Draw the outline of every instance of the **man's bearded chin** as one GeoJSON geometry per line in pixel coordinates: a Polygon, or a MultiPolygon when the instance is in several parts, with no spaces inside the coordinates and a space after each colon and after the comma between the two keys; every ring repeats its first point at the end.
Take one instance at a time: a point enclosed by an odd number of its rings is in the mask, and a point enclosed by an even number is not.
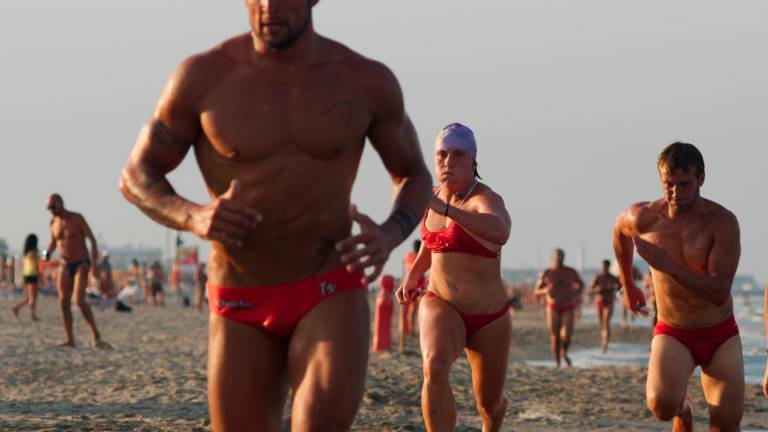
{"type": "Polygon", "coordinates": [[[283,50],[288,48],[295,44],[298,39],[306,32],[311,22],[311,16],[312,15],[308,14],[304,22],[294,31],[289,32],[285,37],[279,40],[271,41],[265,40],[262,36],[262,40],[271,48],[277,50],[283,50]]]}

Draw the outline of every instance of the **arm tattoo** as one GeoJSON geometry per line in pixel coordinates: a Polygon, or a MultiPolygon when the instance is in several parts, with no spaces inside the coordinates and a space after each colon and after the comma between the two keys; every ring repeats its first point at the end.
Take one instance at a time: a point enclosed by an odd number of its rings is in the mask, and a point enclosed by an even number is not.
{"type": "Polygon", "coordinates": [[[415,228],[419,220],[411,209],[403,206],[395,208],[389,218],[396,223],[401,230],[402,238],[406,239],[415,228]]]}
{"type": "Polygon", "coordinates": [[[140,173],[135,180],[127,181],[123,190],[125,196],[151,218],[157,222],[169,227],[177,229],[183,229],[190,216],[188,214],[183,224],[171,215],[167,213],[168,205],[167,200],[176,196],[175,191],[168,181],[165,176],[150,168],[144,168],[140,173]]]}
{"type": "Polygon", "coordinates": [[[168,126],[160,120],[154,120],[150,127],[150,138],[152,143],[156,143],[164,148],[181,154],[185,154],[192,140],[187,139],[180,136],[176,133],[168,126]]]}

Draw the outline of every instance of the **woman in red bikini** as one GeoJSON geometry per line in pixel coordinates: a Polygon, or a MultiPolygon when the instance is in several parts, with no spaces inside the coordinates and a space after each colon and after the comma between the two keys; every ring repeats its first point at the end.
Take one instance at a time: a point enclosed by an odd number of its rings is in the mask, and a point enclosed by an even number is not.
{"type": "Polygon", "coordinates": [[[473,132],[464,125],[454,123],[444,127],[436,139],[435,164],[440,185],[436,188],[422,222],[422,245],[415,261],[398,291],[398,300],[403,304],[409,303],[418,293],[419,278],[430,269],[430,278],[426,295],[421,301],[419,315],[420,341],[423,360],[424,383],[422,390],[422,409],[427,431],[453,430],[457,413],[449,381],[450,367],[464,350],[472,368],[473,387],[485,431],[499,431],[508,404],[503,395],[512,330],[508,310],[508,297],[500,273],[500,249],[509,237],[511,222],[502,199],[487,186],[478,182],[476,158],[477,149],[473,132]]]}

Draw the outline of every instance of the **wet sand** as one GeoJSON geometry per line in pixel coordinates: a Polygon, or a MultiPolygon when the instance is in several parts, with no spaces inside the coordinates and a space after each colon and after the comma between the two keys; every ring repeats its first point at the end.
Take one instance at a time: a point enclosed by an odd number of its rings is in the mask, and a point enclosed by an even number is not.
{"type": "MultiPolygon", "coordinates": [[[[43,296],[39,309],[40,323],[31,323],[26,308],[20,312],[20,323],[14,319],[9,306],[17,300],[0,297],[0,431],[31,431],[209,431],[206,396],[207,318],[190,310],[172,305],[164,309],[138,306],[129,314],[96,311],[96,318],[105,339],[116,347],[114,351],[100,351],[91,347],[87,328],[78,310],[74,308],[77,349],[64,349],[54,347],[63,337],[56,301],[43,296]]],[[[503,429],[521,431],[627,430],[646,431],[671,430],[671,423],[658,423],[645,408],[644,395],[645,370],[641,367],[605,367],[560,369],[526,366],[524,359],[550,359],[548,340],[541,311],[530,311],[514,317],[514,338],[506,391],[510,402],[503,429]]],[[[424,431],[420,412],[421,362],[416,341],[411,338],[406,354],[388,352],[371,354],[366,392],[353,431],[424,431]]],[[[455,364],[452,375],[453,387],[459,410],[458,431],[480,431],[482,425],[475,409],[468,364],[462,356],[455,364]]],[[[743,429],[768,429],[768,404],[756,385],[748,385],[743,429]]],[[[591,348],[599,345],[598,329],[591,317],[578,322],[572,349],[591,348]]],[[[696,430],[707,430],[707,411],[700,385],[692,379],[691,393],[695,403],[696,430]]],[[[650,336],[647,328],[615,328],[613,342],[649,343],[650,336]]]]}

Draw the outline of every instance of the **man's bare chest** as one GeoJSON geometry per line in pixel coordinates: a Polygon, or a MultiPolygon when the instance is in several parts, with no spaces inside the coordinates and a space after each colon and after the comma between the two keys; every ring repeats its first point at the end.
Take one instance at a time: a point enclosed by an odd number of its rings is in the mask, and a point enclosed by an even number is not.
{"type": "Polygon", "coordinates": [[[708,224],[699,222],[687,223],[670,223],[663,220],[652,225],[649,230],[641,235],[642,238],[663,249],[673,260],[694,270],[702,271],[706,269],[708,257],[714,243],[713,228],[708,224]]]}
{"type": "Polygon", "coordinates": [[[202,104],[200,120],[203,134],[214,150],[225,158],[236,161],[258,160],[285,151],[302,153],[313,158],[336,158],[362,144],[373,118],[370,105],[361,92],[348,83],[329,74],[321,74],[317,77],[306,77],[297,80],[264,82],[251,79],[232,79],[218,86],[206,96],[202,104]]]}
{"type": "Polygon", "coordinates": [[[54,237],[58,240],[70,240],[82,237],[82,232],[80,229],[79,225],[72,221],[62,219],[58,219],[53,222],[51,229],[54,237]]]}
{"type": "Polygon", "coordinates": [[[574,278],[569,272],[565,272],[553,271],[548,274],[546,280],[553,288],[557,289],[570,288],[574,282],[574,278]]]}

